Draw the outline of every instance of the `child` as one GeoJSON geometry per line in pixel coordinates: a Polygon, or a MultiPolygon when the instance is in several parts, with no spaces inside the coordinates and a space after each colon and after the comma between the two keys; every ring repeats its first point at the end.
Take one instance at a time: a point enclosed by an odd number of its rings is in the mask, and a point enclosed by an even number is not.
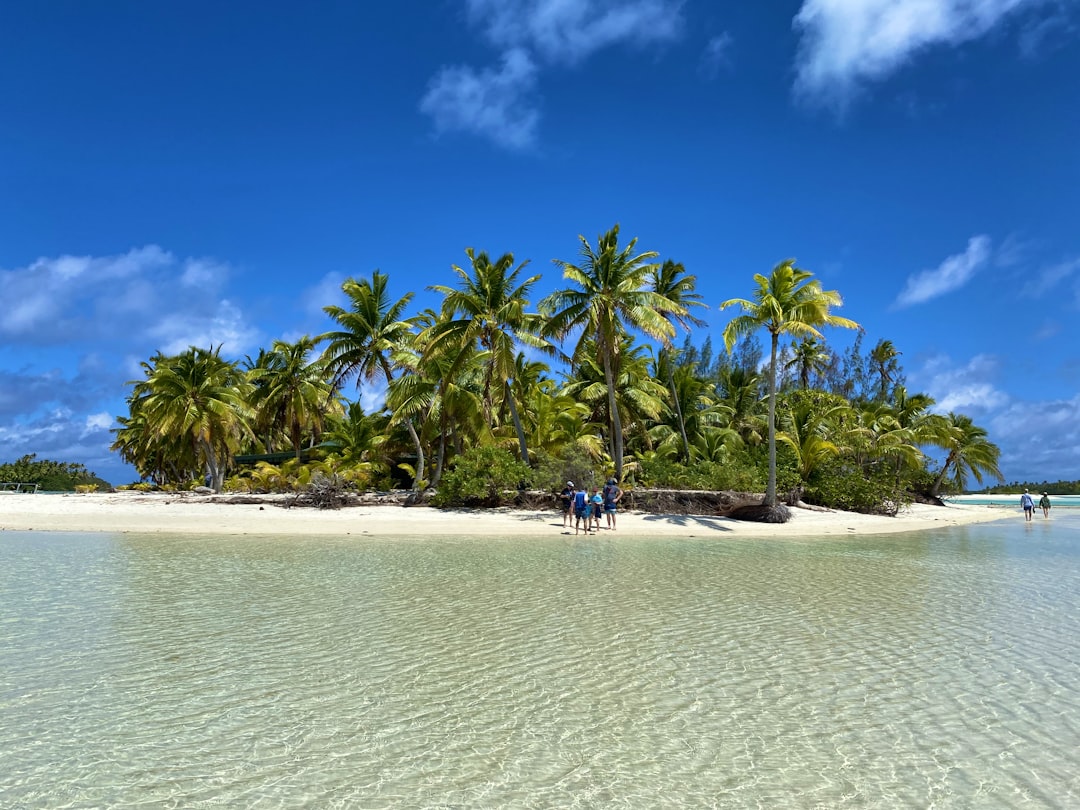
{"type": "Polygon", "coordinates": [[[595,532],[598,532],[600,527],[600,518],[603,507],[603,499],[598,489],[593,487],[590,501],[592,506],[592,517],[595,532]]]}

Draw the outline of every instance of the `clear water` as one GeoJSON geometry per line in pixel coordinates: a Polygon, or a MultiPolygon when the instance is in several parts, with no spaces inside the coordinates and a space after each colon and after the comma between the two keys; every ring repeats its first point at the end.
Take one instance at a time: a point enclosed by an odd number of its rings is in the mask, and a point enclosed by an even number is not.
{"type": "Polygon", "coordinates": [[[553,536],[550,540],[183,538],[5,532],[0,535],[0,806],[5,808],[314,807],[410,808],[445,807],[1076,807],[1080,800],[1080,518],[1080,514],[1025,524],[1022,519],[921,534],[793,541],[590,539],[553,536]]]}

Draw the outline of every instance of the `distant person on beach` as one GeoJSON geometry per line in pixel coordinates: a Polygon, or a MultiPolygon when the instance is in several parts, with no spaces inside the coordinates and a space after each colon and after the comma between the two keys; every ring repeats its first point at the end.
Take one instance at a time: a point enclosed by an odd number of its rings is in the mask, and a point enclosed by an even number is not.
{"type": "Polygon", "coordinates": [[[574,496],[574,485],[572,481],[568,481],[559,496],[563,513],[563,529],[568,528],[571,514],[572,503],[574,496]]]}
{"type": "Polygon", "coordinates": [[[598,532],[600,525],[600,517],[603,506],[603,500],[599,490],[594,486],[592,490],[592,495],[590,499],[591,507],[591,517],[593,521],[595,531],[598,532]]]}
{"type": "Polygon", "coordinates": [[[578,535],[582,522],[584,522],[584,529],[586,534],[589,534],[590,506],[588,499],[587,493],[583,487],[575,491],[574,496],[575,530],[575,535],[578,535]]]}
{"type": "Polygon", "coordinates": [[[1044,518],[1048,518],[1051,507],[1050,499],[1047,492],[1044,492],[1040,500],[1039,505],[1044,513],[1044,518]]]}
{"type": "Polygon", "coordinates": [[[604,487],[603,492],[603,504],[607,522],[607,527],[613,531],[616,527],[616,504],[621,499],[623,492],[618,486],[615,478],[611,478],[604,487]]]}
{"type": "Polygon", "coordinates": [[[1025,514],[1025,521],[1032,521],[1034,506],[1034,502],[1032,497],[1026,489],[1021,498],[1020,502],[1025,514]]]}

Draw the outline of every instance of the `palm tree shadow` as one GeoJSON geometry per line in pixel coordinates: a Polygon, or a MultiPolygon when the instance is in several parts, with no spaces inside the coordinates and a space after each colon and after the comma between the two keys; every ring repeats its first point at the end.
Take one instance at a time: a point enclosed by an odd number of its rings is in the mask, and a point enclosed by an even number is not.
{"type": "Polygon", "coordinates": [[[734,530],[729,524],[733,522],[730,518],[689,515],[645,515],[642,519],[646,522],[660,522],[681,527],[698,527],[720,532],[730,532],[734,530]]]}

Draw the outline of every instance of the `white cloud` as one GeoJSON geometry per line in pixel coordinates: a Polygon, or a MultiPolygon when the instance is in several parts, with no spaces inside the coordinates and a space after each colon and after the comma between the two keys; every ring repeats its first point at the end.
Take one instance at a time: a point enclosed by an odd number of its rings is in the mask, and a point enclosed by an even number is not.
{"type": "Polygon", "coordinates": [[[1035,481],[1080,478],[1080,422],[1075,418],[1080,409],[1080,395],[1068,399],[1037,402],[1015,402],[995,414],[986,425],[990,439],[1001,448],[1000,468],[1009,471],[1010,480],[1035,481]]]}
{"type": "Polygon", "coordinates": [[[66,255],[54,258],[40,258],[26,267],[0,271],[0,300],[11,303],[0,309],[0,337],[37,346],[61,344],[71,341],[84,343],[91,339],[129,341],[148,334],[162,312],[180,316],[187,311],[198,317],[214,304],[214,294],[230,273],[227,265],[208,259],[180,259],[154,244],[116,255],[100,257],[66,255]]]}
{"type": "Polygon", "coordinates": [[[85,435],[103,430],[108,430],[116,424],[115,416],[106,412],[102,412],[88,415],[85,420],[85,427],[83,433],[85,435]]]}
{"type": "Polygon", "coordinates": [[[674,41],[681,33],[683,22],[681,12],[682,0],[466,0],[470,21],[482,28],[488,40],[499,48],[528,48],[546,62],[558,64],[577,64],[599,50],[621,43],[644,45],[674,41]]]}
{"type": "Polygon", "coordinates": [[[534,146],[541,114],[536,96],[540,65],[576,66],[600,50],[625,43],[641,47],[672,42],[682,34],[683,22],[681,11],[684,0],[465,0],[469,22],[478,27],[489,44],[503,51],[500,65],[481,69],[462,65],[444,66],[430,82],[420,104],[420,110],[433,119],[437,133],[463,132],[487,138],[500,146],[518,151],[534,146]]]}
{"type": "Polygon", "coordinates": [[[206,348],[221,346],[223,355],[236,356],[257,348],[260,338],[258,331],[247,325],[239,309],[226,299],[219,302],[215,311],[210,314],[190,312],[178,312],[161,317],[156,324],[149,329],[149,334],[157,340],[157,344],[165,354],[175,354],[185,351],[191,346],[206,348]]]}
{"type": "Polygon", "coordinates": [[[421,111],[431,116],[439,133],[461,131],[485,137],[504,147],[521,150],[534,144],[540,115],[531,98],[535,87],[536,69],[528,54],[520,49],[508,52],[499,68],[478,71],[466,66],[446,66],[432,80],[420,105],[421,111]]]}
{"type": "Polygon", "coordinates": [[[921,369],[912,374],[913,380],[935,400],[934,411],[938,413],[956,412],[960,413],[985,412],[1003,407],[1009,403],[1009,397],[994,385],[999,369],[999,364],[996,358],[989,355],[977,355],[963,365],[956,365],[949,357],[938,355],[929,359],[921,369]]]}
{"type": "Polygon", "coordinates": [[[899,69],[922,51],[933,46],[954,46],[982,37],[1011,15],[1021,10],[1054,4],[1052,0],[805,0],[794,20],[794,26],[801,34],[797,63],[796,92],[809,100],[843,108],[864,84],[882,79],[899,69]]]}
{"type": "Polygon", "coordinates": [[[1042,268],[1033,278],[1026,281],[1022,289],[1025,296],[1034,297],[1041,297],[1072,277],[1080,274],[1080,258],[1071,258],[1042,268]]]}
{"type": "Polygon", "coordinates": [[[925,302],[961,287],[968,282],[981,267],[988,261],[991,251],[991,240],[985,235],[971,237],[964,253],[948,257],[936,269],[924,271],[908,278],[906,285],[896,300],[896,306],[903,307],[925,302]]]}

